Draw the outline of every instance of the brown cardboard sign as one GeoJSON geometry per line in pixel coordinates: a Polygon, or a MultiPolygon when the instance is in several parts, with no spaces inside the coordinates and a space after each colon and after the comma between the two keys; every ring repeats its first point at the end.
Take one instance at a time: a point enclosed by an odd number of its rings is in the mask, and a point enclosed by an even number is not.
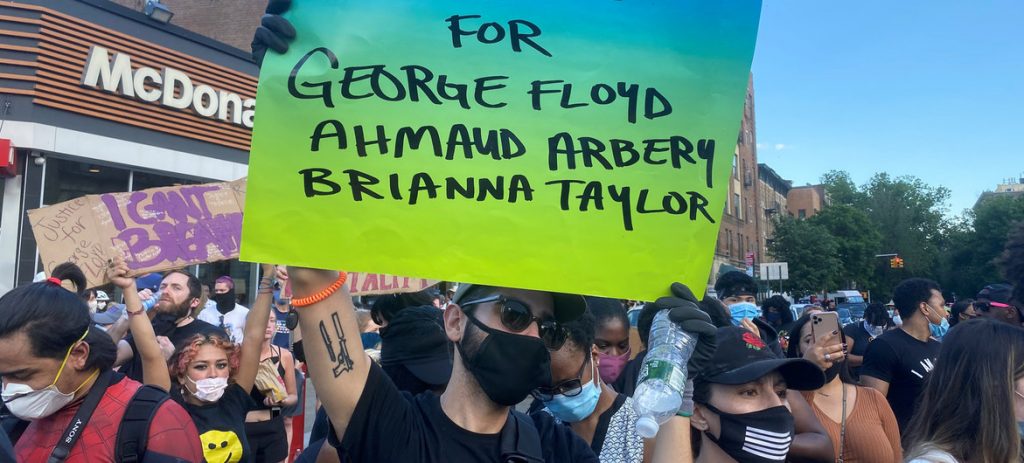
{"type": "MultiPolygon", "coordinates": [[[[133,275],[137,275],[238,257],[246,183],[245,178],[230,182],[157,188],[130,192],[85,196],[54,205],[28,211],[29,218],[47,275],[62,262],[72,262],[81,267],[87,278],[88,286],[93,287],[105,284],[107,262],[119,252],[124,256],[133,275]]],[[[348,283],[352,296],[388,294],[420,291],[438,283],[434,280],[373,273],[349,272],[348,283]]]]}
{"type": "Polygon", "coordinates": [[[27,212],[47,275],[57,265],[64,262],[75,262],[85,271],[89,288],[106,283],[106,263],[118,252],[123,255],[133,275],[184,267],[188,265],[238,258],[245,184],[244,179],[238,181],[156,188],[132,192],[91,195],[27,212]]]}

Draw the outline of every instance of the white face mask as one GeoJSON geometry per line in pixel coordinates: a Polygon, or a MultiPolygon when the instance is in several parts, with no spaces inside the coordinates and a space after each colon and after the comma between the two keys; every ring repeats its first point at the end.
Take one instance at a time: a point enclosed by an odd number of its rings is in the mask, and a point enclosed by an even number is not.
{"type": "Polygon", "coordinates": [[[883,334],[885,326],[877,326],[871,325],[867,320],[863,320],[863,325],[864,329],[873,337],[877,337],[883,334]]]}
{"type": "Polygon", "coordinates": [[[84,335],[70,347],[52,383],[43,389],[36,390],[24,384],[9,382],[4,386],[0,395],[7,409],[15,416],[23,420],[37,420],[45,418],[60,410],[73,401],[77,392],[100,372],[96,371],[73,391],[67,394],[63,393],[57,388],[56,384],[61,375],[71,351],[86,336],[84,335]]]}
{"type": "Polygon", "coordinates": [[[221,398],[228,384],[226,377],[205,378],[195,381],[186,375],[186,379],[190,382],[195,385],[195,390],[192,394],[199,400],[205,402],[216,402],[221,398]]]}

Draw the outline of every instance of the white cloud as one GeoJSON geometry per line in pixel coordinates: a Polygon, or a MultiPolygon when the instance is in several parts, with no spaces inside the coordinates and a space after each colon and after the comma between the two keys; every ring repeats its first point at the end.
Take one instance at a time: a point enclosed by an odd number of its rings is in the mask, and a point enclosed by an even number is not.
{"type": "Polygon", "coordinates": [[[786,148],[786,145],[781,143],[779,143],[774,145],[774,149],[777,151],[780,151],[786,148]]]}
{"type": "Polygon", "coordinates": [[[764,147],[764,145],[760,143],[757,143],[756,146],[757,149],[763,149],[764,147]]]}

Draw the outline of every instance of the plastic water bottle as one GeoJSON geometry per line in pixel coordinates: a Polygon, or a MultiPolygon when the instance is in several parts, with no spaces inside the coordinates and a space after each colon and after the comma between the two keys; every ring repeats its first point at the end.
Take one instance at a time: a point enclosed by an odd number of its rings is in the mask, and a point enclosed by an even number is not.
{"type": "Polygon", "coordinates": [[[153,296],[142,303],[144,310],[148,311],[154,307],[159,300],[161,296],[161,292],[157,291],[153,296]]]}
{"type": "Polygon", "coordinates": [[[639,375],[638,383],[633,398],[634,408],[639,416],[636,426],[638,433],[645,438],[654,438],[660,426],[677,413],[682,403],[686,381],[687,365],[695,347],[697,338],[681,329],[669,319],[669,310],[662,310],[655,316],[649,338],[649,348],[639,375]]]}

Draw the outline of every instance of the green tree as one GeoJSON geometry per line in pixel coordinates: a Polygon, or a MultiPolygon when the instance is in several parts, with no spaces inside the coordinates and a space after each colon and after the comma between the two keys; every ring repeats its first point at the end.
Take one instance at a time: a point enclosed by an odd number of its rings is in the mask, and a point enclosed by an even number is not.
{"type": "Polygon", "coordinates": [[[822,175],[820,179],[828,194],[832,204],[836,204],[854,206],[860,206],[864,200],[864,195],[860,192],[848,173],[840,170],[832,170],[822,175]]]}
{"type": "Polygon", "coordinates": [[[787,262],[789,267],[789,280],[783,283],[784,287],[795,295],[801,296],[835,287],[838,279],[838,270],[841,264],[838,255],[838,248],[835,238],[822,226],[808,220],[800,220],[783,216],[776,224],[774,238],[769,247],[770,252],[781,262],[787,262]]]}
{"type": "Polygon", "coordinates": [[[881,244],[881,235],[865,212],[852,205],[834,203],[811,218],[811,222],[824,228],[834,238],[837,249],[837,256],[840,262],[837,273],[838,283],[844,288],[869,288],[875,272],[876,260],[881,244]]]}
{"type": "Polygon", "coordinates": [[[879,254],[897,253],[904,259],[905,269],[891,269],[883,259],[877,261],[873,291],[881,293],[891,293],[892,288],[902,280],[913,276],[933,278],[938,278],[940,248],[944,241],[945,221],[944,214],[949,192],[945,187],[932,187],[913,175],[894,178],[885,173],[876,173],[860,191],[864,194],[863,209],[881,236],[879,254]]]}
{"type": "Polygon", "coordinates": [[[942,279],[945,288],[952,290],[960,297],[972,297],[985,285],[1003,280],[997,261],[1005,246],[1009,231],[1018,223],[1024,220],[1024,197],[1005,197],[995,196],[979,203],[975,209],[966,212],[958,222],[948,230],[942,258],[942,279]]]}

